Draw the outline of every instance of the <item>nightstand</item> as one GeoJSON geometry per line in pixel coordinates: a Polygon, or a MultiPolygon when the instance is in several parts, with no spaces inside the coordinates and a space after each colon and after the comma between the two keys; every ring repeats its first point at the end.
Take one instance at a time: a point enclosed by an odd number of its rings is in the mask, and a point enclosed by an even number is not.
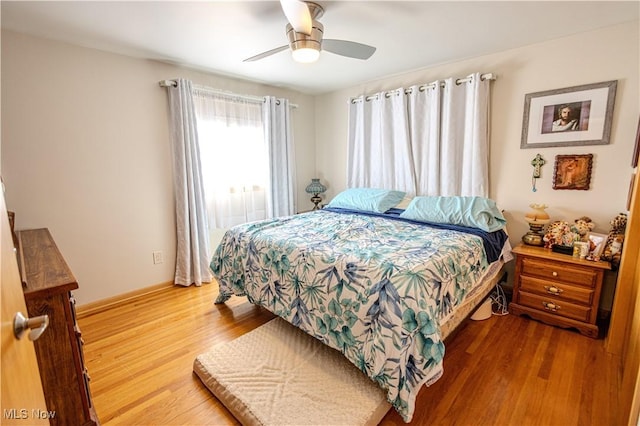
{"type": "Polygon", "coordinates": [[[512,250],[516,257],[513,299],[509,306],[510,312],[516,315],[526,315],[546,323],[566,328],[575,328],[585,335],[594,338],[598,337],[597,315],[603,280],[605,270],[611,269],[610,262],[581,260],[568,255],[553,252],[549,249],[521,244],[512,250]]]}

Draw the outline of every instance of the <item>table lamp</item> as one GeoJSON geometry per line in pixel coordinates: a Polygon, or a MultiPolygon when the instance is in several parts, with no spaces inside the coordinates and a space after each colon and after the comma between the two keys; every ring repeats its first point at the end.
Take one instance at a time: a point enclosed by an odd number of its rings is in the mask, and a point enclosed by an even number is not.
{"type": "Polygon", "coordinates": [[[327,188],[320,182],[319,178],[312,178],[311,183],[307,186],[305,190],[308,194],[312,194],[311,200],[314,204],[314,208],[311,210],[317,210],[320,208],[318,205],[322,200],[320,194],[324,193],[327,188]]]}
{"type": "Polygon", "coordinates": [[[530,230],[521,238],[525,244],[536,246],[543,246],[544,244],[543,238],[544,234],[543,229],[546,224],[550,222],[550,218],[545,210],[548,206],[544,204],[531,204],[528,206],[532,209],[525,214],[525,219],[529,224],[530,230]]]}

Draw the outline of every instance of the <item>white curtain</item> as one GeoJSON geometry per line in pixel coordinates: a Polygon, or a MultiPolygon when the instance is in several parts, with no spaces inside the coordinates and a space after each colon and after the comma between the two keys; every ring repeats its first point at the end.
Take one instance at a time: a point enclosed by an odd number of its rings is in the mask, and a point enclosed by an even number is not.
{"type": "Polygon", "coordinates": [[[373,167],[372,162],[370,145],[366,142],[371,140],[371,124],[373,115],[373,103],[366,100],[364,96],[350,101],[349,105],[348,122],[347,183],[347,188],[362,187],[373,187],[371,183],[371,170],[373,167]]]}
{"type": "Polygon", "coordinates": [[[468,77],[470,81],[458,84],[451,77],[445,81],[442,109],[441,162],[442,166],[441,175],[440,193],[436,195],[488,196],[489,184],[488,168],[489,164],[488,136],[489,96],[490,80],[482,80],[478,72],[468,77]]]}
{"type": "Polygon", "coordinates": [[[402,88],[392,92],[375,94],[370,100],[360,98],[350,102],[349,111],[349,133],[347,186],[396,189],[415,194],[416,182],[409,130],[409,121],[407,105],[407,96],[402,88]]]}
{"type": "Polygon", "coordinates": [[[205,208],[205,201],[202,177],[198,135],[192,93],[192,85],[190,81],[179,79],[176,87],[169,87],[170,119],[176,215],[177,237],[176,269],[174,283],[187,286],[193,284],[199,286],[204,282],[210,282],[213,277],[209,268],[210,257],[208,223],[204,214],[205,208]]]}
{"type": "Polygon", "coordinates": [[[404,190],[411,195],[447,195],[488,196],[488,158],[489,80],[481,80],[480,73],[469,75],[468,82],[459,82],[451,78],[424,86],[414,86],[406,90],[400,89],[365,98],[357,98],[349,104],[349,126],[347,187],[365,186],[404,190]]]}
{"type": "Polygon", "coordinates": [[[194,101],[200,139],[200,149],[203,160],[203,177],[208,218],[212,228],[225,229],[243,223],[264,219],[268,216],[267,206],[269,174],[268,149],[264,134],[262,114],[263,102],[239,97],[233,97],[204,89],[196,88],[194,92],[194,101]]]}
{"type": "Polygon", "coordinates": [[[263,106],[264,132],[268,149],[269,167],[267,206],[267,217],[278,217],[294,214],[296,210],[295,187],[295,163],[290,114],[290,105],[288,100],[267,96],[263,106]]]}
{"type": "Polygon", "coordinates": [[[440,151],[440,130],[442,93],[441,82],[436,81],[428,89],[415,85],[410,88],[409,107],[411,119],[410,132],[412,143],[413,163],[416,174],[416,195],[436,195],[440,194],[441,179],[440,174],[440,151]]]}

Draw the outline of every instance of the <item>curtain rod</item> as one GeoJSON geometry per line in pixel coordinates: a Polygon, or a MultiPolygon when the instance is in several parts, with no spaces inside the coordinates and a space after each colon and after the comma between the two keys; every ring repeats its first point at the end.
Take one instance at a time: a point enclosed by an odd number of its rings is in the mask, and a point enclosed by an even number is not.
{"type": "MultiPolygon", "coordinates": [[[[418,91],[423,91],[429,88],[434,88],[438,82],[433,82],[428,84],[422,85],[418,87],[418,91]]],[[[496,80],[496,76],[492,73],[487,73],[480,76],[481,80],[496,80]]],[[[469,76],[465,78],[456,79],[455,82],[458,85],[472,80],[472,76],[469,76]]],[[[372,95],[364,98],[365,101],[369,101],[377,98],[377,95],[372,95]]],[[[385,97],[388,98],[397,91],[385,91],[385,97]]],[[[359,101],[362,97],[355,97],[350,99],[350,103],[355,103],[359,101]]],[[[409,88],[404,90],[404,94],[411,94],[413,89],[409,88]]],[[[440,86],[444,88],[445,83],[441,81],[440,86]]]]}
{"type": "MultiPolygon", "coordinates": [[[[231,98],[239,99],[251,102],[259,103],[263,103],[265,101],[264,97],[237,94],[216,89],[205,86],[198,85],[194,84],[193,89],[198,90],[216,95],[219,95],[231,98]]],[[[161,80],[159,83],[160,87],[176,87],[178,83],[174,80],[161,80]]],[[[296,104],[290,104],[290,107],[296,108],[299,106],[296,104]]],[[[279,100],[277,103],[279,104],[279,100]]]]}

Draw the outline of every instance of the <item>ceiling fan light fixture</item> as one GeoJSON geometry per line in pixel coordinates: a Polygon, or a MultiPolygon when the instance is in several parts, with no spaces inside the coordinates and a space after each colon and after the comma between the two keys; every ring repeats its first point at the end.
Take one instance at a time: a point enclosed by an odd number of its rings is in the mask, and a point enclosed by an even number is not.
{"type": "Polygon", "coordinates": [[[285,28],[289,44],[272,49],[246,59],[243,62],[256,61],[290,48],[292,52],[292,56],[295,61],[301,63],[311,63],[317,61],[322,50],[345,57],[367,60],[376,51],[375,47],[347,40],[331,39],[323,39],[324,26],[316,20],[323,15],[324,9],[318,4],[312,1],[300,0],[280,0],[283,10],[288,21],[285,28]],[[309,28],[309,18],[312,26],[309,28]]]}
{"type": "Polygon", "coordinates": [[[323,25],[314,20],[311,34],[307,34],[296,32],[290,24],[287,24],[286,31],[292,53],[292,56],[295,61],[301,63],[311,63],[317,61],[320,55],[322,37],[323,33],[323,25]]]}
{"type": "Polygon", "coordinates": [[[318,60],[320,55],[320,51],[314,48],[310,47],[306,47],[304,48],[300,48],[292,51],[292,56],[295,61],[301,63],[312,63],[318,60]]]}

